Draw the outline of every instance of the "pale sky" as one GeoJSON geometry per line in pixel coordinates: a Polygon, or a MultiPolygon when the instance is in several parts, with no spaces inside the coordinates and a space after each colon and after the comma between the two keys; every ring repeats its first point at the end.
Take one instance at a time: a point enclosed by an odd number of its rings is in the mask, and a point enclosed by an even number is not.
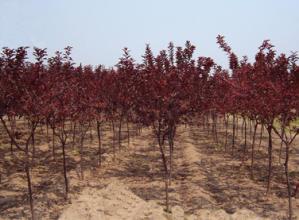
{"type": "Polygon", "coordinates": [[[69,45],[74,47],[72,56],[77,63],[111,66],[115,65],[122,53],[122,47],[128,47],[135,60],[140,61],[146,45],[149,42],[155,54],[160,50],[166,48],[169,42],[173,41],[176,46],[183,46],[186,40],[190,40],[197,48],[196,56],[210,56],[219,64],[227,68],[227,57],[218,47],[215,40],[218,34],[225,35],[228,42],[238,56],[248,55],[251,60],[264,39],[269,39],[276,46],[278,51],[287,53],[299,50],[299,0],[293,0],[0,0],[0,48],[6,46],[14,48],[20,46],[29,46],[46,47],[51,56],[55,50],[60,50],[69,45]]]}

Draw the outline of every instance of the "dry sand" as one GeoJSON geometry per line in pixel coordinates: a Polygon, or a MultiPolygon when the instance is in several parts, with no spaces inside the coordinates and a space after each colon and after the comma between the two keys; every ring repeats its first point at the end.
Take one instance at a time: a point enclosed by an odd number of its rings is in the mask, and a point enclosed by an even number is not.
{"type": "Polygon", "coordinates": [[[258,220],[267,219],[259,217],[251,211],[243,209],[237,211],[231,215],[222,210],[207,210],[209,209],[198,210],[196,214],[190,215],[186,215],[180,206],[173,206],[170,213],[164,212],[162,207],[155,202],[151,201],[146,202],[134,194],[125,185],[118,183],[112,183],[100,190],[92,188],[85,188],[80,194],[63,212],[59,219],[60,220],[258,220]]]}

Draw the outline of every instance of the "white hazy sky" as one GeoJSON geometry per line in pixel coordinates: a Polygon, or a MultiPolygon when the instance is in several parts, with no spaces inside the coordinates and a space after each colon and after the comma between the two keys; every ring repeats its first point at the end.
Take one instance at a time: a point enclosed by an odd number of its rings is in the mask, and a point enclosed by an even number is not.
{"type": "Polygon", "coordinates": [[[236,53],[240,56],[247,55],[252,59],[262,41],[269,38],[276,47],[278,51],[287,53],[299,50],[299,15],[298,11],[299,5],[299,0],[0,0],[0,47],[36,46],[48,49],[50,55],[57,50],[61,50],[68,45],[73,46],[73,57],[76,63],[81,62],[85,64],[113,66],[121,55],[123,47],[128,47],[136,60],[140,62],[146,43],[149,43],[155,53],[167,47],[169,41],[173,41],[178,46],[183,46],[186,40],[190,40],[197,48],[196,56],[209,56],[222,65],[227,67],[227,60],[225,55],[218,47],[215,37],[219,34],[225,35],[228,42],[236,53]]]}

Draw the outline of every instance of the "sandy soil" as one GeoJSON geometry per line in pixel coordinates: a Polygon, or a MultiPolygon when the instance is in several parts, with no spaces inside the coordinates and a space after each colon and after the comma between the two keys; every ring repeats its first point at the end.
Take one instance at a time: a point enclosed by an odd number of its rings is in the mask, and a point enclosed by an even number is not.
{"type": "MultiPolygon", "coordinates": [[[[71,191],[69,201],[63,201],[63,183],[60,150],[57,142],[57,158],[55,162],[51,157],[50,145],[43,140],[44,135],[41,131],[37,134],[38,158],[32,171],[35,208],[38,219],[70,219],[66,213],[77,214],[79,210],[91,210],[102,213],[104,219],[120,219],[116,217],[122,216],[126,219],[137,219],[138,215],[129,204],[138,203],[136,211],[154,209],[154,215],[166,216],[163,211],[164,199],[164,190],[162,166],[159,152],[150,129],[144,129],[140,136],[133,136],[128,147],[125,133],[122,147],[117,153],[115,161],[113,159],[111,143],[112,136],[109,126],[105,126],[103,139],[104,155],[104,162],[101,168],[97,168],[97,144],[94,130],[92,142],[89,137],[85,142],[83,166],[84,172],[84,180],[79,179],[78,152],[78,147],[67,146],[68,166],[71,191]],[[107,215],[103,210],[98,211],[99,206],[104,207],[106,206],[111,208],[118,207],[116,211],[107,215]],[[116,199],[123,194],[123,203],[105,203],[106,199],[121,201],[116,199]]],[[[284,182],[283,167],[278,162],[279,140],[276,141],[274,164],[275,173],[270,195],[265,195],[267,163],[267,155],[264,146],[258,152],[254,176],[254,180],[250,180],[249,160],[242,164],[239,154],[232,156],[219,147],[221,143],[216,144],[213,140],[202,128],[195,126],[181,126],[178,130],[175,142],[175,152],[173,180],[170,189],[171,206],[179,213],[183,212],[185,217],[197,219],[253,219],[259,217],[274,219],[285,219],[287,211],[287,195],[284,182]],[[251,218],[244,218],[247,214],[251,218]]],[[[17,167],[9,154],[9,144],[4,132],[1,128],[1,158],[5,158],[0,163],[2,173],[2,180],[0,184],[0,219],[26,219],[30,216],[27,201],[27,190],[25,178],[21,163],[17,167]]],[[[291,160],[291,174],[298,177],[299,169],[298,152],[296,139],[291,160]]],[[[295,215],[299,216],[299,204],[298,199],[293,199],[295,215]]],[[[88,215],[89,211],[82,211],[81,215],[88,215]]],[[[132,128],[131,135],[135,132],[132,128]]],[[[242,144],[242,139],[237,141],[242,144]]]]}
{"type": "Polygon", "coordinates": [[[238,210],[232,215],[227,213],[223,210],[211,210],[205,209],[198,211],[198,213],[191,215],[186,215],[181,207],[177,206],[172,207],[172,212],[168,213],[164,212],[163,208],[152,201],[145,201],[131,192],[129,188],[117,182],[113,182],[106,187],[100,190],[97,190],[93,188],[85,188],[74,202],[65,209],[59,219],[60,220],[94,220],[98,219],[105,220],[150,220],[215,220],[258,220],[267,219],[256,216],[252,211],[242,209],[244,210],[238,210]]]}

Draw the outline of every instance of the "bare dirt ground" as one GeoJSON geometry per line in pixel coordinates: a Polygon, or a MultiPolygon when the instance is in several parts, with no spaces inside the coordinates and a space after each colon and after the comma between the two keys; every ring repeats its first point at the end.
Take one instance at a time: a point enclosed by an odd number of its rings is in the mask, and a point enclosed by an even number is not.
{"type": "Polygon", "coordinates": [[[71,220],[94,219],[117,220],[121,219],[126,220],[195,220],[240,220],[238,219],[247,220],[266,220],[266,218],[262,218],[257,216],[251,211],[243,209],[237,211],[233,214],[229,214],[221,209],[216,210],[210,209],[202,209],[196,214],[189,215],[185,214],[183,209],[179,206],[172,207],[171,213],[166,213],[161,206],[159,206],[156,202],[150,201],[145,201],[131,192],[129,188],[117,182],[112,182],[106,187],[100,190],[89,187],[84,189],[74,201],[74,202],[65,209],[59,219],[60,220],[71,220]]]}
{"type": "MultiPolygon", "coordinates": [[[[271,193],[266,197],[267,156],[266,149],[263,145],[256,155],[257,157],[254,175],[254,180],[250,180],[249,159],[243,165],[238,154],[233,157],[230,153],[225,153],[220,143],[216,144],[208,134],[201,127],[193,126],[179,126],[175,142],[175,149],[174,168],[170,190],[170,199],[172,207],[181,207],[188,216],[196,215],[198,220],[200,215],[209,216],[216,213],[218,218],[226,213],[230,214],[250,211],[261,217],[272,219],[285,219],[287,211],[287,194],[283,172],[283,167],[278,162],[279,140],[275,141],[274,173],[271,193]]],[[[86,195],[101,195],[96,198],[103,198],[103,192],[107,192],[107,186],[113,196],[113,191],[108,184],[115,183],[122,184],[131,194],[127,198],[132,197],[144,204],[150,203],[154,210],[161,210],[164,204],[164,188],[162,166],[159,152],[150,129],[144,129],[140,136],[133,136],[128,147],[124,131],[123,145],[113,161],[112,148],[112,136],[109,126],[105,126],[103,139],[104,155],[104,161],[101,168],[97,168],[97,146],[95,130],[93,134],[93,141],[87,138],[84,150],[84,180],[79,179],[78,158],[78,149],[67,146],[69,176],[70,182],[70,197],[68,201],[64,201],[63,197],[64,187],[63,183],[61,154],[57,141],[57,157],[56,161],[52,159],[50,145],[43,140],[44,135],[40,130],[36,137],[38,146],[37,157],[32,173],[35,208],[38,219],[58,219],[64,211],[81,201],[86,199],[86,195]]],[[[30,216],[27,198],[27,187],[24,173],[22,169],[22,164],[17,165],[11,158],[9,150],[9,142],[1,127],[1,160],[2,180],[0,184],[0,219],[26,219],[30,216]]],[[[298,140],[295,141],[291,161],[291,174],[298,177],[299,170],[298,153],[298,140]]],[[[299,217],[299,204],[298,199],[293,199],[294,214],[299,217]]],[[[126,195],[127,191],[119,191],[126,195]]],[[[262,144],[267,144],[265,139],[262,144]]],[[[243,142],[239,139],[238,144],[243,142]]]]}

